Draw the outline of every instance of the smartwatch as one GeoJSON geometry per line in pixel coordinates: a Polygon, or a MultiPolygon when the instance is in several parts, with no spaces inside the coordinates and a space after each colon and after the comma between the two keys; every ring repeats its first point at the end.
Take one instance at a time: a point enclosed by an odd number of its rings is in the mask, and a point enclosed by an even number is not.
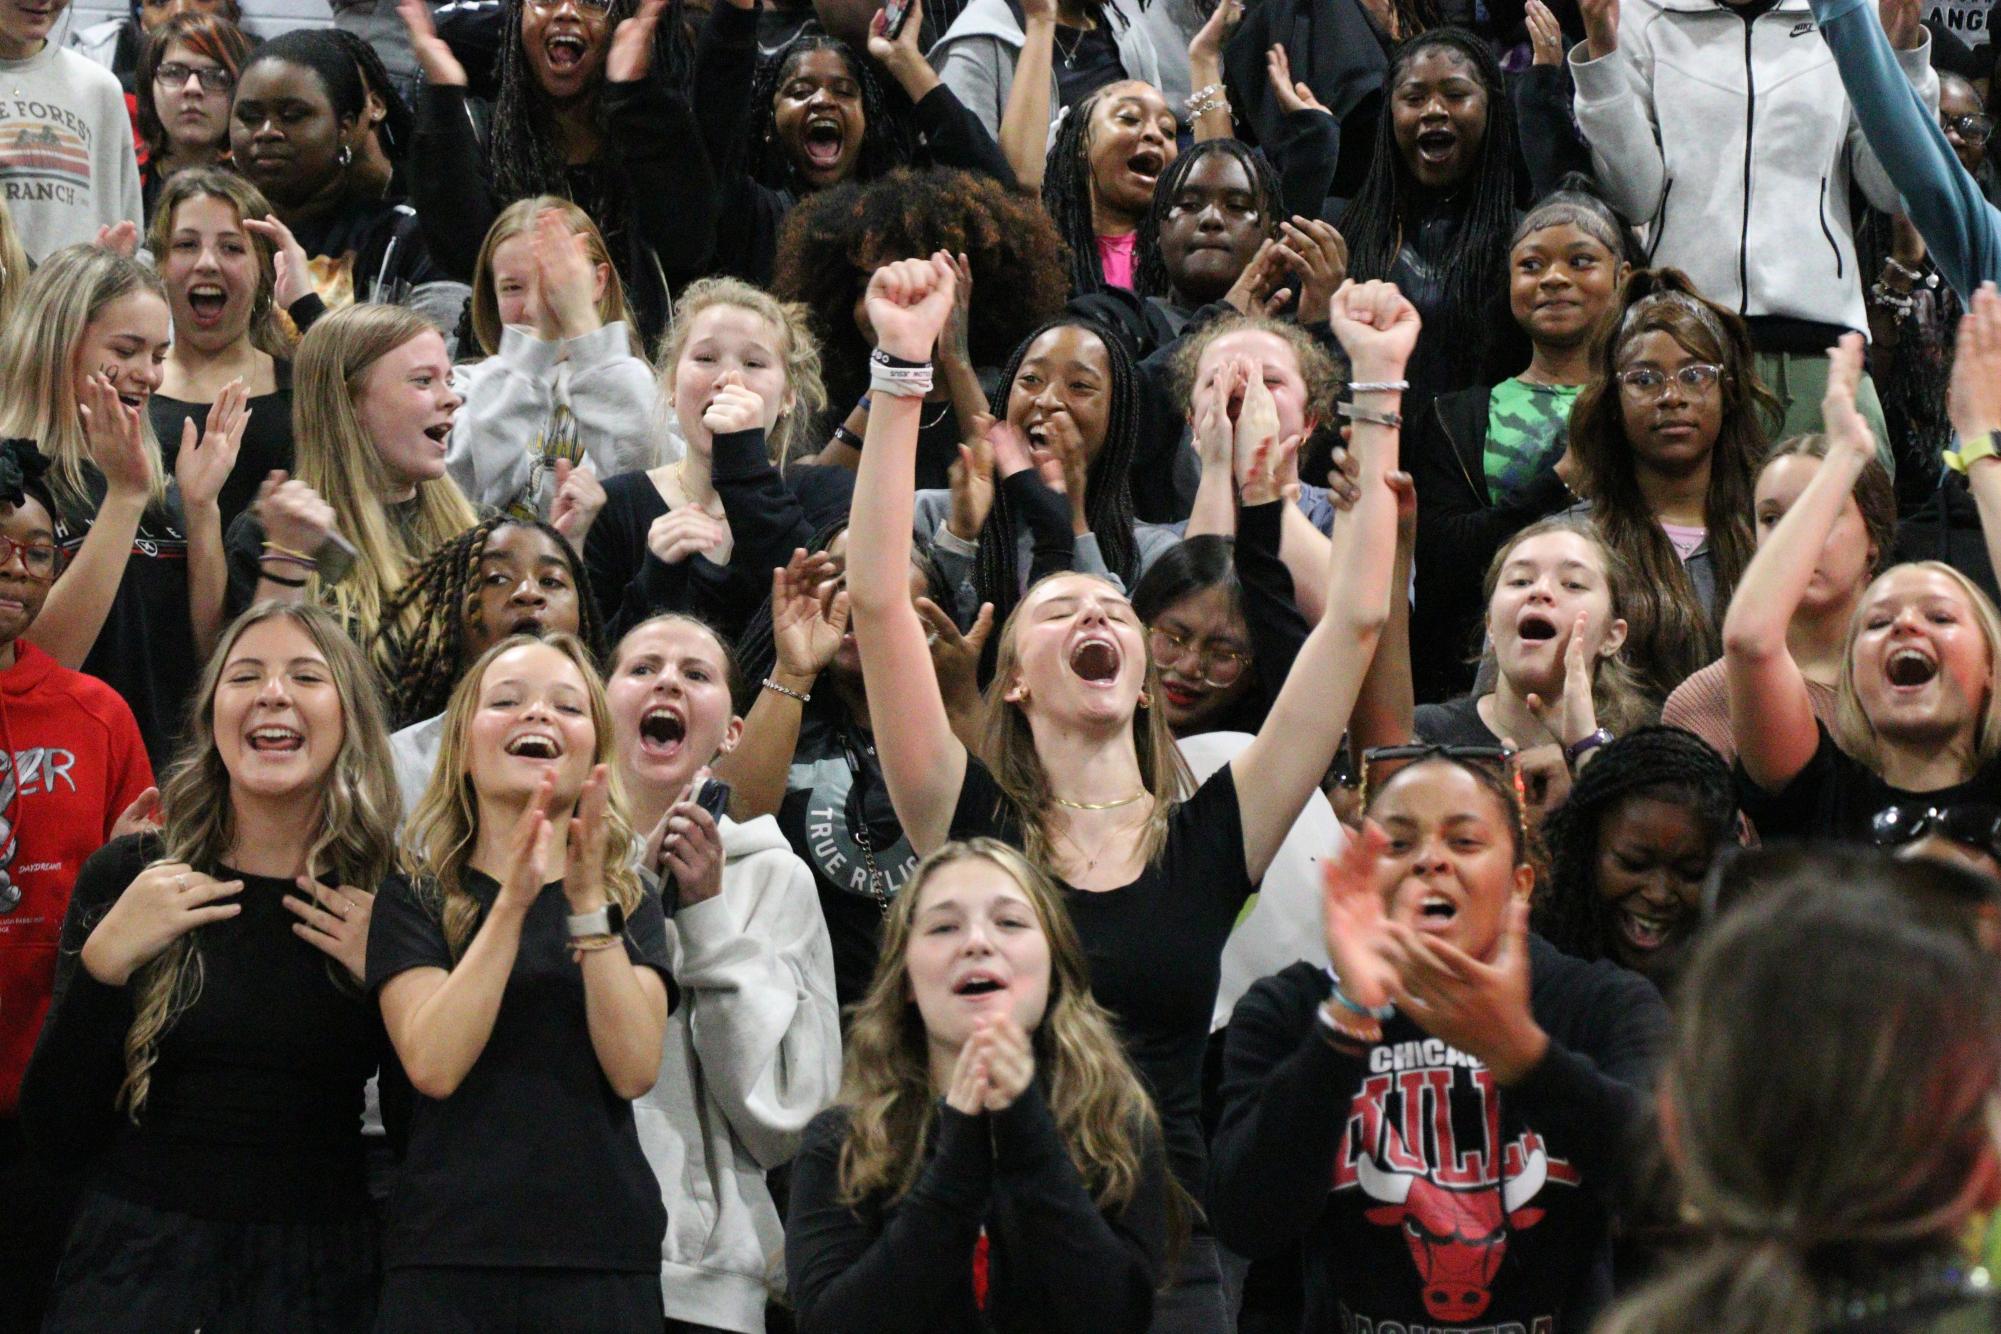
{"type": "Polygon", "coordinates": [[[605,906],[592,912],[566,916],[567,933],[571,940],[603,936],[617,936],[622,934],[625,922],[624,910],[615,902],[608,902],[605,906]]]}

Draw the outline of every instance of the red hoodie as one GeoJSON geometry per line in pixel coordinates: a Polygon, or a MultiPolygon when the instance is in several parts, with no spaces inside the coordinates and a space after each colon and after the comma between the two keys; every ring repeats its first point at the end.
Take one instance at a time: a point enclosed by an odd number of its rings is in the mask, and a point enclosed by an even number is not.
{"type": "Polygon", "coordinates": [[[151,768],[131,710],[110,687],[93,677],[61,667],[46,653],[21,639],[14,665],[0,674],[0,867],[23,892],[18,904],[0,915],[0,1118],[15,1115],[20,1082],[50,1002],[59,933],[75,879],[85,860],[106,842],[119,815],[153,782],[151,768]]]}

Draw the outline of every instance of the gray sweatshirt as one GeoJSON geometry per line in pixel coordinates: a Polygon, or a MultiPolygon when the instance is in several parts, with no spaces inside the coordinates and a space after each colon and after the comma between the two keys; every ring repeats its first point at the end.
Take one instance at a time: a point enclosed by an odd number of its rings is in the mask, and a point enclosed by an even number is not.
{"type": "Polygon", "coordinates": [[[121,86],[113,74],[89,58],[50,42],[36,55],[20,61],[0,61],[0,193],[28,257],[35,265],[63,246],[94,240],[100,226],[142,221],[142,201],[130,123],[121,86]]]}

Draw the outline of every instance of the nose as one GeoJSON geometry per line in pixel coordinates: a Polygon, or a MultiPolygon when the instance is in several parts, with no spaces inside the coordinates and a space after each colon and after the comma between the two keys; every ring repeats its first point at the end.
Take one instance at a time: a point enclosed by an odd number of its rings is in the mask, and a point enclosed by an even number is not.
{"type": "Polygon", "coordinates": [[[272,708],[286,706],[289,702],[289,689],[285,676],[280,672],[269,677],[259,691],[255,701],[261,707],[272,708]]]}
{"type": "Polygon", "coordinates": [[[1203,232],[1222,231],[1225,225],[1221,202],[1212,200],[1203,206],[1197,215],[1196,222],[1198,230],[1203,232]]]}
{"type": "Polygon", "coordinates": [[[439,381],[442,388],[441,405],[445,410],[456,411],[465,401],[462,395],[457,392],[448,378],[439,381]]]}
{"type": "Polygon", "coordinates": [[[146,387],[149,393],[158,389],[163,382],[164,376],[164,369],[162,364],[153,360],[150,356],[142,356],[137,366],[128,370],[127,378],[146,387]]]}
{"type": "Polygon", "coordinates": [[[199,73],[191,69],[181,86],[181,92],[188,97],[199,97],[206,91],[200,80],[199,73]]]}
{"type": "Polygon", "coordinates": [[[195,267],[198,272],[209,273],[218,272],[220,268],[220,260],[211,242],[204,242],[200,249],[195,267]]]}
{"type": "Polygon", "coordinates": [[[1428,834],[1418,841],[1412,861],[1412,874],[1422,879],[1445,873],[1448,868],[1444,840],[1436,834],[1428,834]]]}
{"type": "Polygon", "coordinates": [[[1420,109],[1420,121],[1425,123],[1448,120],[1448,113],[1442,96],[1434,90],[1427,96],[1420,109]]]}
{"type": "Polygon", "coordinates": [[[0,540],[0,573],[9,572],[14,565],[19,564],[22,576],[27,577],[31,576],[26,557],[27,553],[26,548],[9,540],[0,540]]]}
{"type": "Polygon", "coordinates": [[[284,135],[274,116],[266,116],[255,124],[252,131],[253,142],[262,142],[282,140],[284,135]]]}
{"type": "Polygon", "coordinates": [[[988,934],[988,925],[983,921],[975,917],[970,920],[961,948],[961,954],[972,956],[984,956],[993,953],[993,946],[988,934]]]}
{"type": "Polygon", "coordinates": [[[510,602],[523,605],[538,606],[545,603],[546,599],[533,573],[523,576],[510,594],[510,602]]]}

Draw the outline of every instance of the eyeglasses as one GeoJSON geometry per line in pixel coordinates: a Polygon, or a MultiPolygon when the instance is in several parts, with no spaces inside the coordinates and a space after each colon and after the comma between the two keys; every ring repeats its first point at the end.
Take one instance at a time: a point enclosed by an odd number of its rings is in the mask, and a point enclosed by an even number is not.
{"type": "Polygon", "coordinates": [[[1704,363],[1690,363],[1679,368],[1671,374],[1652,367],[1636,367],[1617,373],[1616,378],[1626,392],[1636,397],[1658,397],[1672,378],[1689,394],[1701,394],[1717,383],[1723,374],[1719,365],[1704,363]]]}
{"type": "Polygon", "coordinates": [[[580,13],[599,15],[605,14],[611,8],[611,0],[527,0],[530,7],[543,14],[553,13],[560,9],[564,3],[573,3],[580,13]]]}
{"type": "Polygon", "coordinates": [[[218,66],[193,66],[177,62],[168,62],[156,67],[156,80],[171,86],[183,86],[191,76],[198,79],[202,90],[210,92],[228,91],[233,85],[235,77],[226,68],[218,66]]]}
{"type": "Polygon", "coordinates": [[[23,543],[0,534],[0,569],[4,569],[18,555],[23,567],[30,578],[45,581],[52,580],[55,576],[59,553],[56,545],[48,542],[23,543]]]}
{"type": "Polygon", "coordinates": [[[1228,688],[1237,681],[1251,662],[1249,655],[1222,648],[1198,648],[1187,639],[1161,627],[1153,627],[1148,630],[1149,646],[1156,665],[1162,668],[1183,663],[1194,657],[1202,674],[1200,678],[1205,684],[1218,689],[1228,688]]]}
{"type": "Polygon", "coordinates": [[[1420,742],[1374,747],[1363,752],[1358,795],[1360,811],[1368,810],[1371,770],[1382,764],[1404,764],[1433,759],[1442,759],[1463,765],[1489,766],[1513,794],[1521,848],[1525,856],[1529,847],[1528,806],[1525,783],[1515,749],[1505,745],[1474,745],[1420,742]]]}
{"type": "Polygon", "coordinates": [[[1994,125],[1992,116],[1976,113],[1942,119],[1942,128],[1956,133],[1970,145],[1984,145],[1992,136],[1994,125]]]}
{"type": "Polygon", "coordinates": [[[1984,803],[1975,803],[1939,808],[1911,803],[1886,807],[1871,819],[1871,841],[1879,849],[1901,846],[1935,833],[1951,841],[2001,858],[2001,806],[1984,803]]]}

